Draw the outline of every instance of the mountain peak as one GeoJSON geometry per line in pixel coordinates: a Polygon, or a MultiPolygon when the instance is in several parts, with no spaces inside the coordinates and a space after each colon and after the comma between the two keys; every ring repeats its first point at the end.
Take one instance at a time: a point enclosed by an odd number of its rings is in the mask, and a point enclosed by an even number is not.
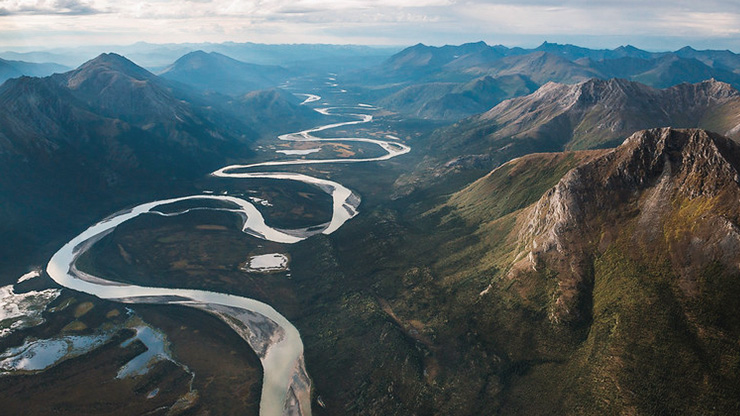
{"type": "Polygon", "coordinates": [[[245,63],[234,59],[225,55],[215,52],[211,52],[209,53],[202,50],[196,50],[183,55],[167,68],[159,74],[161,75],[176,70],[195,70],[216,65],[249,65],[245,63]]]}
{"type": "Polygon", "coordinates": [[[678,52],[697,52],[697,50],[692,47],[687,45],[677,51],[678,52]]]}
{"type": "Polygon", "coordinates": [[[194,51],[192,51],[182,56],[184,57],[191,56],[189,57],[198,56],[207,56],[213,54],[213,52],[209,53],[204,51],[200,49],[194,51]]]}
{"type": "Polygon", "coordinates": [[[178,63],[195,59],[208,59],[212,55],[202,50],[196,50],[188,53],[184,55],[177,59],[173,65],[178,63]]]}
{"type": "Polygon", "coordinates": [[[704,87],[710,89],[715,92],[715,95],[732,96],[740,94],[740,92],[728,83],[718,80],[713,77],[698,84],[699,86],[704,87]]]}
{"type": "Polygon", "coordinates": [[[234,59],[230,57],[217,52],[206,52],[202,50],[197,50],[188,53],[179,58],[176,62],[186,61],[196,59],[210,60],[219,59],[225,59],[236,62],[241,62],[234,59]]]}
{"type": "Polygon", "coordinates": [[[77,88],[82,84],[87,81],[101,77],[104,74],[108,74],[103,78],[109,78],[115,74],[124,75],[128,77],[139,81],[150,80],[156,77],[153,74],[121,55],[114,53],[103,53],[97,57],[86,62],[76,69],[63,75],[66,78],[68,87],[73,89],[77,88]]]}
{"type": "MultiPolygon", "coordinates": [[[[584,237],[603,228],[605,207],[617,213],[623,207],[639,206],[625,209],[637,216],[636,220],[645,228],[644,232],[662,236],[661,218],[670,215],[674,201],[701,198],[713,200],[728,192],[735,196],[739,190],[740,146],[725,137],[700,129],[657,128],[634,133],[619,147],[570,171],[534,205],[528,215],[527,225],[520,230],[519,239],[530,248],[526,261],[529,269],[539,270],[544,265],[558,273],[560,293],[550,313],[552,322],[584,322],[590,313],[583,303],[590,277],[584,237]]],[[[519,265],[513,273],[517,273],[525,266],[519,265]]]]}
{"type": "Polygon", "coordinates": [[[198,49],[182,56],[169,66],[158,73],[160,77],[196,88],[203,91],[210,91],[233,96],[237,96],[253,90],[276,87],[290,74],[284,67],[269,65],[261,65],[244,62],[216,52],[206,52],[198,49]]]}
{"type": "Polygon", "coordinates": [[[420,42],[406,49],[409,50],[424,50],[429,48],[431,47],[420,42]]]}
{"type": "Polygon", "coordinates": [[[175,99],[168,84],[153,74],[124,57],[114,53],[105,53],[85,63],[75,70],[62,74],[51,76],[57,83],[69,89],[78,99],[100,110],[102,115],[117,118],[136,125],[144,124],[149,120],[162,116],[173,119],[177,116],[184,119],[189,111],[180,100],[175,99]]]}
{"type": "Polygon", "coordinates": [[[455,48],[459,50],[467,52],[474,51],[478,51],[490,48],[488,44],[487,44],[483,41],[479,41],[477,42],[472,42],[463,44],[458,47],[455,48]]]}
{"type": "Polygon", "coordinates": [[[108,53],[103,53],[81,65],[78,69],[81,69],[87,67],[105,67],[122,71],[122,72],[139,71],[144,70],[142,68],[130,60],[123,56],[112,52],[108,53]]]}
{"type": "Polygon", "coordinates": [[[738,171],[740,167],[740,153],[736,144],[726,137],[702,129],[678,129],[667,127],[637,132],[628,138],[619,148],[633,159],[645,161],[645,156],[650,158],[655,171],[664,171],[669,164],[671,175],[679,179],[679,190],[692,198],[699,196],[713,196],[725,185],[740,182],[738,171]]]}

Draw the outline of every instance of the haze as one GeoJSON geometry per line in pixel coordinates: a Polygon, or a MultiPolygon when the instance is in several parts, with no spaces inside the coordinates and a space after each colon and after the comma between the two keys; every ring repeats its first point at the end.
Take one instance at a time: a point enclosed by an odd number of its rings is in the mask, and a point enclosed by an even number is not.
{"type": "Polygon", "coordinates": [[[387,0],[254,0],[242,1],[220,0],[165,0],[153,2],[98,0],[0,0],[0,47],[16,49],[81,45],[122,44],[143,41],[157,43],[245,41],[268,43],[312,43],[404,45],[420,42],[437,45],[483,40],[491,44],[534,46],[544,41],[574,43],[588,47],[614,47],[625,44],[633,44],[647,49],[662,50],[676,49],[687,44],[700,48],[740,50],[740,3],[722,0],[698,2],[688,0],[670,1],[576,1],[530,0],[525,1],[387,0]]]}

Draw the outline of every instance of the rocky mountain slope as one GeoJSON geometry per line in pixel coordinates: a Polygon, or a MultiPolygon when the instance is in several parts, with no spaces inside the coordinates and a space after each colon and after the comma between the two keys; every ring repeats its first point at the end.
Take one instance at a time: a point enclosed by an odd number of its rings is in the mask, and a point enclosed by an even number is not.
{"type": "Polygon", "coordinates": [[[615,79],[605,81],[594,79],[573,85],[549,83],[530,95],[505,101],[488,111],[434,131],[421,146],[428,146],[430,157],[413,174],[400,178],[397,185],[403,193],[423,182],[433,182],[437,176],[452,172],[490,168],[516,157],[535,152],[601,148],[615,146],[636,130],[667,126],[683,128],[694,127],[706,128],[736,138],[740,129],[740,93],[727,84],[714,80],[693,84],[683,84],[661,90],[630,81],[615,79]]]}
{"type": "MultiPolygon", "coordinates": [[[[562,362],[536,368],[521,376],[521,384],[541,394],[565,394],[562,403],[580,409],[577,413],[633,411],[648,414],[681,411],[701,413],[713,408],[720,413],[737,410],[734,376],[726,362],[740,356],[740,350],[734,342],[740,328],[734,316],[739,305],[735,300],[740,243],[738,199],[740,195],[740,146],[729,139],[701,130],[678,130],[667,128],[637,132],[615,150],[577,157],[584,159],[536,202],[507,216],[501,211],[479,223],[483,202],[508,189],[505,185],[488,195],[479,193],[482,184],[473,185],[450,200],[462,217],[477,225],[482,244],[477,244],[493,277],[477,303],[481,326],[499,334],[485,337],[502,346],[502,318],[513,313],[524,327],[530,318],[551,333],[534,342],[532,353],[543,358],[550,353],[536,345],[559,337],[558,331],[581,333],[581,338],[566,342],[573,347],[572,354],[562,362]],[[560,386],[545,381],[558,373],[564,378],[560,386]],[[578,396],[594,398],[592,404],[580,403],[578,396]],[[579,385],[588,392],[568,393],[579,385]],[[503,302],[503,308],[489,304],[503,302]]],[[[480,181],[488,182],[501,175],[516,176],[543,169],[534,165],[545,156],[529,156],[509,164],[480,181]]],[[[540,400],[531,396],[532,404],[521,401],[527,393],[514,387],[516,407],[535,410],[540,400]]],[[[471,271],[462,271],[458,279],[475,274],[471,271]]]]}
{"type": "Polygon", "coordinates": [[[634,131],[650,127],[670,126],[681,127],[704,127],[734,136],[740,129],[740,117],[736,111],[740,102],[740,93],[727,84],[713,80],[692,84],[682,84],[668,89],[658,90],[639,83],[619,79],[603,80],[594,79],[573,85],[549,83],[532,94],[507,101],[478,116],[462,121],[446,133],[453,137],[466,137],[461,140],[482,140],[489,143],[502,140],[501,145],[513,143],[519,140],[536,140],[549,144],[546,150],[594,148],[618,143],[634,131]]]}
{"type": "Polygon", "coordinates": [[[305,331],[313,362],[331,362],[329,356],[347,358],[357,342],[380,345],[363,356],[368,365],[349,363],[345,384],[334,387],[319,375],[317,385],[334,415],[361,407],[368,414],[429,411],[448,414],[732,414],[740,409],[738,375],[740,323],[737,318],[740,244],[740,146],[729,139],[706,131],[663,128],[637,132],[616,149],[528,155],[503,165],[440,203],[410,199],[401,212],[380,207],[351,223],[321,255],[331,257],[322,274],[335,277],[337,285],[322,288],[332,295],[322,305],[329,310],[334,298],[347,318],[362,323],[341,337],[318,337],[311,328],[305,331]]]}

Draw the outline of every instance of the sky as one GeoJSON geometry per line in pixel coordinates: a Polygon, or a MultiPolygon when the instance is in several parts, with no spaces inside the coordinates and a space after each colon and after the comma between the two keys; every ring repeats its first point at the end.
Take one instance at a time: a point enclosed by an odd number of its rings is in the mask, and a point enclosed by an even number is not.
{"type": "Polygon", "coordinates": [[[674,50],[686,45],[704,49],[728,49],[740,52],[740,2],[736,0],[579,0],[565,1],[541,0],[260,0],[162,0],[140,1],[118,0],[0,0],[0,48],[17,50],[92,45],[125,45],[141,41],[153,43],[222,42],[367,44],[372,45],[410,45],[420,42],[431,45],[457,44],[482,40],[490,44],[535,47],[544,41],[575,44],[595,48],[611,48],[628,44],[650,50],[674,50]]]}

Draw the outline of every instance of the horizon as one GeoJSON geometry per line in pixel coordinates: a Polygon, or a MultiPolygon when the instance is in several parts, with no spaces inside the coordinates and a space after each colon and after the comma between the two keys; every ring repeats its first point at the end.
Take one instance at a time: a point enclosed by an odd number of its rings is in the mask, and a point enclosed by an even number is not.
{"type": "MultiPolygon", "coordinates": [[[[597,50],[612,50],[630,47],[653,53],[674,52],[685,48],[689,48],[700,51],[708,50],[721,51],[727,51],[738,54],[735,50],[727,48],[706,48],[687,43],[679,46],[667,49],[655,49],[629,43],[620,44],[613,46],[594,47],[572,42],[560,42],[544,39],[538,43],[512,44],[492,42],[481,39],[455,43],[432,43],[419,41],[411,43],[385,44],[337,43],[315,42],[291,42],[277,43],[227,40],[220,42],[154,42],[140,41],[129,43],[94,44],[61,46],[35,45],[16,47],[0,44],[0,53],[12,52],[17,53],[42,52],[49,52],[61,50],[88,49],[123,48],[130,48],[138,46],[159,46],[196,47],[212,45],[224,45],[228,44],[241,45],[292,46],[301,46],[312,45],[346,47],[365,47],[373,49],[388,49],[397,48],[401,50],[421,44],[425,46],[438,48],[446,46],[458,46],[466,44],[473,44],[482,42],[491,47],[502,46],[510,49],[519,48],[530,50],[538,48],[546,44],[564,46],[573,46],[586,49],[597,50]]],[[[113,50],[107,50],[99,53],[119,53],[113,50]]]]}
{"type": "Polygon", "coordinates": [[[522,3],[509,0],[395,0],[302,0],[296,1],[276,0],[248,1],[235,3],[224,0],[163,0],[154,4],[140,1],[116,2],[109,0],[2,0],[0,5],[0,48],[7,50],[50,49],[80,46],[131,45],[141,42],[156,44],[247,42],[266,44],[294,44],[297,38],[304,44],[388,46],[412,45],[419,42],[430,45],[458,44],[481,40],[487,43],[532,48],[545,41],[563,44],[573,44],[594,49],[612,49],[622,45],[634,45],[648,51],[667,51],[690,45],[697,49],[740,50],[740,5],[724,0],[714,0],[700,4],[688,0],[645,2],[630,0],[624,2],[575,0],[565,5],[551,0],[529,0],[522,3]]]}
{"type": "MultiPolygon", "coordinates": [[[[612,51],[622,48],[630,48],[655,54],[671,54],[687,48],[702,52],[727,52],[736,54],[733,50],[704,49],[689,45],[684,45],[679,48],[668,50],[653,50],[630,44],[620,45],[613,48],[593,48],[571,43],[562,43],[545,40],[534,46],[527,46],[494,44],[481,40],[457,44],[434,45],[421,42],[405,45],[360,45],[356,44],[296,43],[270,44],[251,42],[235,42],[231,41],[194,43],[190,42],[176,43],[160,43],[138,42],[126,45],[109,45],[11,49],[4,49],[0,45],[0,59],[12,61],[59,64],[73,69],[104,54],[111,53],[118,54],[138,65],[154,72],[161,70],[181,58],[193,52],[217,53],[239,61],[252,63],[281,65],[286,63],[285,58],[297,53],[300,57],[299,50],[319,46],[325,47],[319,55],[341,57],[341,48],[353,49],[349,55],[372,57],[391,56],[418,45],[435,48],[447,46],[457,47],[466,44],[484,43],[489,47],[503,47],[513,50],[519,48],[531,53],[546,45],[567,46],[594,51],[612,51]],[[286,47],[290,48],[280,52],[282,59],[260,53],[260,47],[275,48],[286,47]],[[239,51],[241,45],[246,45],[246,50],[239,51]],[[367,52],[375,50],[379,52],[367,52]]],[[[557,52],[544,51],[551,54],[557,52]]]]}

